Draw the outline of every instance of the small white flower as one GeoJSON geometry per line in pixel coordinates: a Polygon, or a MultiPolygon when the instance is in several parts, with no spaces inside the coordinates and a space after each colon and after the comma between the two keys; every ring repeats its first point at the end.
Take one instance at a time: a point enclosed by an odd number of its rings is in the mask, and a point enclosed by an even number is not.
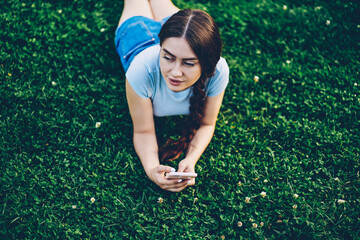
{"type": "Polygon", "coordinates": [[[254,81],[257,82],[259,81],[259,77],[258,76],[254,76],[254,81]]]}
{"type": "Polygon", "coordinates": [[[57,10],[59,11],[57,12],[61,14],[62,12],[62,10],[57,10]]]}
{"type": "Polygon", "coordinates": [[[286,10],[288,9],[286,5],[283,5],[283,10],[287,11],[286,10]]]}
{"type": "Polygon", "coordinates": [[[289,64],[292,62],[290,60],[286,60],[286,63],[289,64]]]}
{"type": "Polygon", "coordinates": [[[266,179],[265,178],[264,183],[267,183],[269,181],[266,179]]]}
{"type": "Polygon", "coordinates": [[[76,209],[76,205],[73,205],[72,208],[75,209],[76,209]]]}
{"type": "Polygon", "coordinates": [[[238,185],[239,186],[243,185],[242,184],[239,180],[238,185]]]}
{"type": "Polygon", "coordinates": [[[260,194],[263,198],[266,197],[266,192],[262,191],[264,192],[261,192],[260,194]]]}
{"type": "Polygon", "coordinates": [[[346,201],[342,199],[338,199],[338,201],[336,201],[340,204],[342,204],[346,202],[346,201]]]}
{"type": "Polygon", "coordinates": [[[195,196],[194,201],[197,202],[198,200],[197,196],[196,198],[195,196]]]}
{"type": "Polygon", "coordinates": [[[93,203],[95,202],[95,198],[93,197],[89,200],[93,203]]]}
{"type": "Polygon", "coordinates": [[[330,25],[331,21],[330,23],[330,20],[327,20],[326,23],[326,25],[330,25]]]}
{"type": "Polygon", "coordinates": [[[249,219],[250,222],[254,222],[254,219],[250,218],[249,219]]]}
{"type": "Polygon", "coordinates": [[[257,228],[259,226],[255,223],[252,224],[253,228],[257,228]]]}
{"type": "Polygon", "coordinates": [[[158,199],[158,203],[161,203],[159,204],[163,203],[163,198],[159,197],[158,199]]]}
{"type": "Polygon", "coordinates": [[[297,209],[297,205],[293,205],[292,207],[293,209],[297,209]]]}
{"type": "Polygon", "coordinates": [[[321,8],[322,7],[319,6],[315,7],[315,11],[319,11],[321,8]]]}
{"type": "Polygon", "coordinates": [[[294,198],[298,198],[300,196],[298,194],[294,194],[293,196],[294,198]]]}
{"type": "Polygon", "coordinates": [[[260,226],[264,226],[264,222],[260,222],[260,226]]]}
{"type": "Polygon", "coordinates": [[[250,203],[250,198],[248,197],[246,197],[245,200],[246,203],[250,203]]]}
{"type": "Polygon", "coordinates": [[[104,32],[106,29],[105,28],[101,28],[100,31],[100,32],[104,32]]]}
{"type": "Polygon", "coordinates": [[[52,81],[51,85],[52,83],[52,86],[56,86],[58,84],[56,82],[52,81]]]}
{"type": "Polygon", "coordinates": [[[240,220],[237,224],[238,227],[242,227],[243,225],[243,224],[240,220]]]}
{"type": "Polygon", "coordinates": [[[256,50],[256,54],[259,54],[257,55],[261,54],[261,50],[257,49],[259,50],[256,50]]]}
{"type": "Polygon", "coordinates": [[[97,122],[95,126],[97,128],[99,128],[101,126],[101,122],[97,122]]]}
{"type": "Polygon", "coordinates": [[[356,83],[354,83],[354,86],[358,86],[358,84],[356,83]]]}
{"type": "Polygon", "coordinates": [[[335,181],[339,182],[340,181],[338,177],[334,178],[335,181]]]}

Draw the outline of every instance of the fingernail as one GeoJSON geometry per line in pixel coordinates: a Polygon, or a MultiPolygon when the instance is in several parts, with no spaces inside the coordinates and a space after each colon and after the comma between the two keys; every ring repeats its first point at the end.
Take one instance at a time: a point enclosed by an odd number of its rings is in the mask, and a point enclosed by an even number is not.
{"type": "Polygon", "coordinates": [[[177,171],[173,168],[171,168],[171,172],[175,172],[177,171]]]}
{"type": "Polygon", "coordinates": [[[180,179],[179,178],[178,183],[182,182],[182,179],[180,179]]]}

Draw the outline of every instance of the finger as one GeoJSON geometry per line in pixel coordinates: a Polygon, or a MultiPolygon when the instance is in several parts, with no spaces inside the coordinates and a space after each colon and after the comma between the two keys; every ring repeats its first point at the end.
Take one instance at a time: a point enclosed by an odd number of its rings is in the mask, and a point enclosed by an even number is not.
{"type": "Polygon", "coordinates": [[[193,180],[188,181],[188,185],[191,186],[195,185],[195,179],[191,179],[193,180]]]}
{"type": "Polygon", "coordinates": [[[186,188],[188,186],[186,185],[180,187],[176,187],[165,189],[172,192],[179,192],[186,188]]]}
{"type": "Polygon", "coordinates": [[[182,182],[178,182],[179,180],[180,179],[176,179],[172,180],[166,181],[161,184],[163,189],[175,189],[183,187],[186,187],[188,184],[188,182],[183,180],[182,182]]]}
{"type": "Polygon", "coordinates": [[[169,172],[167,173],[171,172],[173,172],[177,171],[173,168],[169,166],[160,165],[159,167],[158,165],[157,171],[161,173],[162,172],[169,172]]]}
{"type": "Polygon", "coordinates": [[[162,177],[164,178],[159,179],[159,184],[163,186],[173,186],[178,183],[178,180],[180,179],[169,179],[166,177],[162,177]]]}
{"type": "Polygon", "coordinates": [[[181,163],[181,161],[178,166],[178,172],[184,172],[186,168],[186,165],[181,163]]]}

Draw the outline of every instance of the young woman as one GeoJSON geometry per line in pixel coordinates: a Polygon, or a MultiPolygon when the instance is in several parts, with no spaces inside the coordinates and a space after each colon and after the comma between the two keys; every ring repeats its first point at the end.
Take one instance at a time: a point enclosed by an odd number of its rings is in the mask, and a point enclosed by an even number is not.
{"type": "Polygon", "coordinates": [[[229,77],[229,70],[226,61],[220,57],[221,51],[221,41],[218,29],[213,19],[204,11],[186,9],[181,11],[168,0],[125,0],[123,12],[116,31],[115,44],[126,74],[126,92],[128,104],[133,123],[134,134],[133,138],[135,150],[143,165],[145,172],[152,181],[165,190],[177,192],[182,190],[187,186],[195,184],[195,179],[179,182],[178,180],[168,179],[164,174],[175,170],[169,166],[160,164],[160,160],[167,161],[176,159],[184,152],[186,157],[178,163],[178,172],[195,172],[195,165],[211,140],[214,132],[217,118],[229,77]],[[154,116],[159,116],[188,115],[187,120],[181,128],[183,129],[181,138],[177,140],[169,140],[163,147],[159,148],[155,129],[154,116]]]}

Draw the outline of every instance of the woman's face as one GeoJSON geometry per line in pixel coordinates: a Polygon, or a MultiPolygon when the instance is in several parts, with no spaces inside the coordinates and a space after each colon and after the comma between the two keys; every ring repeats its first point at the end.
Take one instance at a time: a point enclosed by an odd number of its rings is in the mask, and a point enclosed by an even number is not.
{"type": "Polygon", "coordinates": [[[167,38],[162,44],[160,55],[160,69],[164,79],[169,89],[176,92],[185,90],[191,86],[200,78],[201,74],[201,67],[198,59],[192,50],[185,38],[171,37],[173,38],[167,38]]]}

